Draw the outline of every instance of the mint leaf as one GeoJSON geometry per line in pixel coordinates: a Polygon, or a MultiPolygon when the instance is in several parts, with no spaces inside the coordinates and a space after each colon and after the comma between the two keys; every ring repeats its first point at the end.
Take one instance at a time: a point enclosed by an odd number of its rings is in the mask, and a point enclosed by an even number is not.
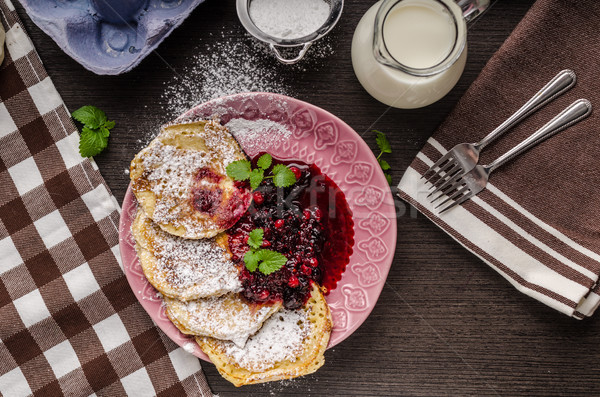
{"type": "Polygon", "coordinates": [[[114,128],[115,124],[115,122],[113,121],[106,121],[103,126],[109,130],[113,128],[114,128]]]}
{"type": "Polygon", "coordinates": [[[247,269],[251,272],[255,271],[257,269],[259,261],[259,257],[257,253],[256,252],[251,250],[251,251],[246,252],[243,259],[244,259],[245,265],[247,269]]]}
{"type": "Polygon", "coordinates": [[[379,159],[378,161],[383,171],[391,169],[391,166],[389,164],[386,160],[379,159]]]}
{"type": "Polygon", "coordinates": [[[264,234],[264,230],[262,228],[258,228],[253,230],[249,233],[249,236],[247,244],[251,247],[255,249],[257,249],[261,247],[263,243],[264,234]]]}
{"type": "MultiPolygon", "coordinates": [[[[106,114],[101,110],[94,106],[84,106],[72,112],[72,117],[86,126],[93,129],[96,129],[108,122],[106,114]]],[[[112,126],[109,129],[114,127],[114,122],[112,122],[112,126]]]]}
{"type": "Polygon", "coordinates": [[[287,259],[282,253],[264,249],[257,251],[256,253],[261,262],[259,266],[259,270],[264,274],[267,275],[274,272],[278,270],[287,263],[287,259]]]}
{"type": "MultiPolygon", "coordinates": [[[[101,127],[100,127],[99,131],[102,135],[103,137],[108,138],[110,134],[110,130],[103,126],[101,127]]],[[[84,128],[86,128],[85,126],[84,128]]]]}
{"type": "Polygon", "coordinates": [[[263,169],[264,170],[268,169],[271,166],[272,162],[272,157],[269,153],[264,153],[257,161],[257,166],[263,169]]]}
{"type": "Polygon", "coordinates": [[[264,178],[264,170],[262,169],[253,169],[251,173],[249,178],[251,187],[252,190],[256,190],[264,178]]]}
{"type": "Polygon", "coordinates": [[[390,174],[386,173],[384,174],[389,185],[392,185],[392,178],[390,174]]]}
{"type": "Polygon", "coordinates": [[[80,122],[84,125],[81,132],[79,147],[80,154],[84,157],[90,157],[99,153],[107,146],[110,133],[110,129],[114,128],[116,122],[108,120],[106,114],[101,110],[94,106],[84,106],[72,112],[72,117],[80,122]]]}
{"type": "MultiPolygon", "coordinates": [[[[377,134],[376,138],[376,142],[380,150],[379,154],[376,158],[382,170],[385,171],[392,169],[390,165],[386,160],[381,159],[381,156],[385,153],[391,153],[392,151],[391,146],[386,136],[383,132],[375,130],[371,130],[377,134]]],[[[392,176],[388,173],[384,172],[384,175],[389,185],[393,184],[392,183],[392,176]]]]}
{"type": "Polygon", "coordinates": [[[247,160],[239,160],[231,163],[226,167],[226,171],[227,175],[237,181],[242,181],[250,178],[251,170],[251,163],[247,160]]]}
{"type": "Polygon", "coordinates": [[[295,176],[293,172],[286,166],[282,164],[278,164],[273,167],[272,173],[274,174],[273,181],[276,187],[287,187],[293,185],[297,181],[295,176]]]}
{"type": "Polygon", "coordinates": [[[389,142],[385,134],[382,132],[376,130],[372,130],[377,133],[376,142],[381,152],[386,153],[390,153],[392,152],[390,143],[389,142]]]}
{"type": "Polygon", "coordinates": [[[99,153],[107,146],[108,142],[108,135],[104,135],[102,132],[89,128],[87,127],[83,127],[80,138],[79,147],[79,151],[82,157],[90,157],[94,156],[99,153]]]}

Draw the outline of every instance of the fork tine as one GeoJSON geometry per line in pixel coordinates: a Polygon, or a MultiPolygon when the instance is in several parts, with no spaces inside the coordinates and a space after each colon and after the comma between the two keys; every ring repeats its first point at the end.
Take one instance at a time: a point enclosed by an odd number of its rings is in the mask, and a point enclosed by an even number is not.
{"type": "MultiPolygon", "coordinates": [[[[457,190],[461,188],[463,186],[463,182],[464,181],[460,180],[456,182],[445,192],[440,192],[440,194],[429,202],[432,204],[445,196],[449,197],[453,196],[457,190]]],[[[444,204],[447,200],[438,205],[438,206],[444,204]]]]}
{"type": "MultiPolygon", "coordinates": [[[[425,182],[429,181],[436,176],[440,176],[444,169],[448,169],[446,168],[454,164],[454,158],[448,153],[449,154],[445,155],[446,158],[444,162],[440,162],[441,163],[437,165],[438,170],[434,172],[427,177],[425,182]]],[[[437,161],[431,169],[432,169],[436,168],[434,166],[438,163],[437,161]]]]}
{"type": "Polygon", "coordinates": [[[456,174],[459,176],[456,180],[449,185],[444,188],[444,191],[440,190],[438,192],[438,196],[430,200],[430,203],[434,204],[433,203],[441,198],[445,195],[449,197],[452,193],[459,189],[464,185],[464,182],[461,177],[465,175],[461,173],[456,174]]]}
{"type": "Polygon", "coordinates": [[[436,197],[431,199],[430,203],[432,204],[441,198],[445,196],[443,195],[445,194],[441,193],[436,197]]]}
{"type": "Polygon", "coordinates": [[[436,209],[443,205],[449,201],[457,199],[460,196],[467,190],[469,189],[468,185],[465,185],[454,193],[441,203],[437,205],[437,206],[433,208],[436,209]]]}
{"type": "MultiPolygon", "coordinates": [[[[459,189],[463,186],[464,182],[461,178],[457,178],[459,179],[455,181],[450,185],[445,188],[444,191],[440,190],[438,190],[437,195],[438,193],[437,197],[430,199],[430,203],[433,203],[441,198],[445,196],[450,196],[454,192],[459,189]]],[[[460,173],[458,174],[462,176],[460,173]]]]}
{"type": "Polygon", "coordinates": [[[462,169],[459,169],[451,178],[447,179],[446,179],[444,183],[436,187],[427,197],[429,197],[438,192],[442,192],[443,191],[448,187],[452,185],[453,186],[456,181],[457,181],[463,176],[462,169]]]}
{"type": "Polygon", "coordinates": [[[435,188],[439,186],[449,179],[451,177],[456,174],[456,173],[461,174],[462,168],[460,164],[456,163],[454,163],[454,165],[450,168],[446,170],[444,176],[440,175],[440,177],[434,182],[430,188],[435,188]]]}
{"type": "MultiPolygon", "coordinates": [[[[444,155],[429,168],[421,177],[421,179],[425,177],[425,175],[426,175],[431,172],[434,172],[434,176],[435,174],[434,169],[439,166],[450,158],[450,152],[448,152],[444,155]]],[[[429,180],[429,178],[426,179],[429,180]]]]}
{"type": "Polygon", "coordinates": [[[461,204],[467,200],[473,197],[474,195],[472,191],[468,191],[470,192],[466,194],[462,197],[459,200],[455,201],[440,211],[439,214],[440,214],[448,210],[452,209],[452,208],[461,204]]]}
{"type": "Polygon", "coordinates": [[[441,178],[445,178],[445,174],[443,177],[442,173],[448,174],[449,171],[458,166],[456,162],[454,162],[454,158],[450,158],[445,165],[439,168],[437,172],[428,177],[425,182],[430,182],[433,177],[437,175],[441,178]]]}
{"type": "Polygon", "coordinates": [[[446,164],[442,167],[439,169],[438,174],[444,173],[447,174],[453,169],[459,165],[453,160],[455,160],[454,158],[450,158],[446,164]]]}

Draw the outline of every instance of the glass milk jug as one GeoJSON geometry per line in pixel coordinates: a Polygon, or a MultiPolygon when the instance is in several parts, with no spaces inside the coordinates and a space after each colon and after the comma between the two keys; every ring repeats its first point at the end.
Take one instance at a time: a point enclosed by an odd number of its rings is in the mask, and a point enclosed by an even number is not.
{"type": "Polygon", "coordinates": [[[408,109],[423,107],[433,103],[440,99],[452,89],[459,79],[464,69],[467,55],[467,23],[482,13],[489,6],[489,0],[463,0],[456,2],[449,0],[381,0],[367,11],[357,26],[352,43],[352,61],[355,73],[362,86],[376,99],[392,107],[408,109]]]}

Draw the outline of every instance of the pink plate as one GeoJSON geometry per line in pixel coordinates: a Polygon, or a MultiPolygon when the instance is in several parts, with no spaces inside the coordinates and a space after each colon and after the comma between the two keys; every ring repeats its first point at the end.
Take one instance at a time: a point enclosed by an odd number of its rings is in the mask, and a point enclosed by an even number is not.
{"type": "MultiPolygon", "coordinates": [[[[397,233],[394,201],[389,186],[371,150],[355,131],[337,117],[313,105],[285,96],[267,93],[249,93],[229,96],[198,105],[183,115],[178,119],[218,116],[226,123],[233,119],[264,120],[254,124],[263,128],[243,137],[235,134],[242,147],[250,157],[265,151],[280,159],[294,159],[315,164],[337,184],[345,194],[353,215],[355,236],[355,245],[349,264],[338,286],[326,297],[332,313],[334,325],[329,347],[335,346],[354,332],[366,319],[374,307],[383,287],[393,259],[397,233]],[[292,131],[285,134],[280,133],[285,130],[292,131]]],[[[131,287],[139,301],[154,321],[173,341],[204,360],[209,360],[189,336],[182,334],[168,319],[155,290],[145,278],[135,251],[135,243],[131,234],[131,225],[136,212],[136,201],[130,187],[124,199],[120,223],[120,248],[125,272],[131,287]]]]}

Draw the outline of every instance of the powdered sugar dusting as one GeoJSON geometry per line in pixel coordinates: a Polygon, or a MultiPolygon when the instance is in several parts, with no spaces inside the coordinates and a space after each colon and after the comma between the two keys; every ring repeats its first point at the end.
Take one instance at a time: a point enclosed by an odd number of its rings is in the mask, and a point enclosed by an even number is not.
{"type": "Polygon", "coordinates": [[[270,92],[292,96],[295,94],[291,84],[299,78],[298,73],[317,70],[328,67],[323,60],[331,56],[335,52],[329,35],[314,43],[301,63],[294,65],[283,65],[277,61],[268,47],[243,31],[241,27],[239,31],[222,32],[221,39],[210,44],[201,45],[192,51],[195,55],[189,59],[188,66],[166,83],[166,87],[161,99],[169,116],[175,118],[196,105],[227,95],[245,92],[270,92]]]}
{"type": "Polygon", "coordinates": [[[191,342],[189,342],[183,345],[183,349],[187,352],[191,354],[195,351],[195,348],[196,344],[191,342]]]}
{"type": "Polygon", "coordinates": [[[167,109],[174,118],[194,106],[212,99],[235,93],[258,91],[290,94],[290,89],[271,67],[265,65],[262,54],[246,41],[219,41],[198,50],[190,60],[190,66],[183,71],[180,76],[175,77],[167,86],[163,96],[167,103],[167,109]]]}
{"type": "Polygon", "coordinates": [[[221,295],[228,292],[239,292],[242,288],[238,275],[238,271],[234,263],[229,260],[229,255],[222,247],[218,246],[214,238],[197,240],[189,240],[177,237],[156,228],[156,238],[153,244],[153,252],[156,259],[157,268],[155,273],[151,275],[159,285],[168,285],[177,295],[179,299],[185,300],[216,295],[221,295]]]}
{"type": "Polygon", "coordinates": [[[218,118],[208,122],[205,129],[206,133],[202,135],[206,145],[220,161],[214,166],[220,166],[224,172],[226,168],[231,162],[241,159],[240,149],[237,145],[228,143],[223,140],[223,136],[229,134],[226,128],[220,125],[218,118]]]}
{"type": "Polygon", "coordinates": [[[188,221],[190,217],[180,216],[184,208],[178,204],[182,197],[189,197],[194,181],[194,172],[209,165],[209,159],[206,153],[192,150],[179,149],[174,146],[164,144],[157,139],[141,153],[143,169],[147,170],[147,179],[150,183],[150,190],[161,200],[156,200],[153,217],[156,222],[163,223],[170,223],[177,227],[182,226],[192,229],[196,226],[188,221]]]}
{"type": "Polygon", "coordinates": [[[311,324],[307,317],[307,312],[303,310],[288,310],[284,309],[268,319],[258,333],[249,338],[245,346],[241,348],[232,343],[223,342],[226,354],[241,367],[254,372],[263,372],[273,367],[276,363],[286,360],[294,360],[303,353],[304,341],[310,330],[311,324]]]}
{"type": "Polygon", "coordinates": [[[248,120],[240,118],[236,118],[229,121],[226,125],[232,134],[244,149],[247,154],[252,157],[263,151],[276,147],[280,145],[291,136],[291,131],[284,125],[268,119],[264,119],[248,120]]]}

